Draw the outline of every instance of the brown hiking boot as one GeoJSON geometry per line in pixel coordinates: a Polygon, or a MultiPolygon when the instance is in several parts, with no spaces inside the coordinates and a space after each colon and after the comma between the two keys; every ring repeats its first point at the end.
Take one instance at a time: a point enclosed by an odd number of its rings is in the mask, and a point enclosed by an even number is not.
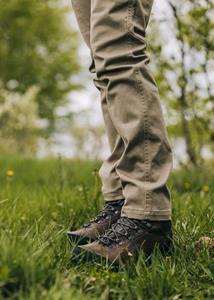
{"type": "Polygon", "coordinates": [[[111,201],[107,202],[103,209],[100,213],[98,213],[94,220],[93,220],[88,223],[83,225],[83,228],[79,229],[75,231],[68,231],[67,234],[70,242],[78,242],[79,246],[95,240],[98,236],[102,234],[114,224],[120,218],[121,210],[122,207],[124,203],[124,200],[117,200],[115,201],[111,201]]]}
{"type": "Polygon", "coordinates": [[[74,256],[83,255],[83,258],[87,259],[98,259],[99,261],[104,259],[111,263],[115,263],[126,262],[129,258],[138,256],[140,250],[142,249],[147,257],[153,252],[153,251],[156,246],[158,246],[162,253],[166,254],[169,252],[172,240],[171,221],[157,221],[143,220],[129,219],[125,217],[121,217],[115,224],[95,241],[89,244],[80,246],[75,249],[74,256]]]}

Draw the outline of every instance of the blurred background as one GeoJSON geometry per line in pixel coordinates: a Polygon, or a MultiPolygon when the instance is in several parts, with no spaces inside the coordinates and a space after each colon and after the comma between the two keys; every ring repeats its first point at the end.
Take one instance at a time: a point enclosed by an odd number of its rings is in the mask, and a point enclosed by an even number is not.
{"type": "MultiPolygon", "coordinates": [[[[102,159],[108,155],[108,146],[101,111],[99,95],[92,82],[88,68],[90,64],[90,55],[80,36],[70,1],[66,0],[0,0],[1,7],[0,14],[0,154],[16,154],[26,156],[34,156],[40,158],[54,156],[59,156],[71,158],[102,159]]],[[[162,100],[164,114],[174,151],[174,166],[177,167],[189,164],[198,165],[205,161],[213,159],[214,139],[214,11],[213,0],[188,0],[172,1],[163,0],[155,2],[147,34],[148,52],[151,59],[151,68],[158,84],[162,100]]]]}

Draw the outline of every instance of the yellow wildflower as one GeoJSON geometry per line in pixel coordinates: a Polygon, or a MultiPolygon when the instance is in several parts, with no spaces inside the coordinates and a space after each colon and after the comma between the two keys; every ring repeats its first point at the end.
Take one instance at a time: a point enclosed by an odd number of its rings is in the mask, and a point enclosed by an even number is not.
{"type": "Polygon", "coordinates": [[[13,177],[14,175],[14,171],[12,170],[8,170],[7,173],[8,178],[9,177],[13,177]]]}
{"type": "Polygon", "coordinates": [[[203,191],[207,193],[208,191],[209,193],[209,186],[208,185],[204,185],[203,187],[203,191]]]}

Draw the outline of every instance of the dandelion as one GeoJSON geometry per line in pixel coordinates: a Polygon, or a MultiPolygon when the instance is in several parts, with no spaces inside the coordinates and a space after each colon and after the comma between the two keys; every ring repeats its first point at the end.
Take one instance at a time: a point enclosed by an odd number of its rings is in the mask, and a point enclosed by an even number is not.
{"type": "Polygon", "coordinates": [[[204,185],[202,189],[204,193],[205,191],[205,193],[209,192],[209,186],[208,185],[204,185]]]}
{"type": "Polygon", "coordinates": [[[14,176],[14,171],[12,170],[8,170],[7,172],[7,176],[11,178],[14,176]]]}

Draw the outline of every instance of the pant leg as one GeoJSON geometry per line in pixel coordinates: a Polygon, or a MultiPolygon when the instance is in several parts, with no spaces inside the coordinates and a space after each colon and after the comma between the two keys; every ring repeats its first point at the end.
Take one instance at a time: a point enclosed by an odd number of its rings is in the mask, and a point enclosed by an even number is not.
{"type": "MultiPolygon", "coordinates": [[[[106,99],[106,85],[95,76],[94,81],[95,85],[100,92],[101,98],[101,105],[105,124],[109,143],[111,152],[110,156],[104,161],[100,169],[100,175],[102,182],[102,190],[105,200],[112,201],[125,198],[123,195],[121,181],[115,169],[115,165],[122,154],[124,150],[124,145],[123,141],[117,132],[113,124],[109,113],[108,106],[106,99]]],[[[90,31],[91,9],[91,0],[72,0],[72,6],[74,10],[78,23],[81,33],[88,47],[91,49],[90,38],[90,31]]],[[[91,50],[92,62],[90,68],[91,73],[96,73],[92,51],[91,50]]]]}
{"type": "Polygon", "coordinates": [[[114,126],[124,143],[124,151],[115,165],[116,171],[122,183],[123,191],[126,201],[121,214],[130,218],[158,220],[168,220],[171,216],[170,196],[166,183],[172,167],[172,154],[163,118],[157,86],[147,65],[149,60],[145,52],[146,47],[145,34],[152,6],[152,0],[111,0],[105,1],[91,0],[91,27],[90,42],[95,64],[98,80],[103,82],[106,87],[106,99],[110,116],[114,126]]]}

